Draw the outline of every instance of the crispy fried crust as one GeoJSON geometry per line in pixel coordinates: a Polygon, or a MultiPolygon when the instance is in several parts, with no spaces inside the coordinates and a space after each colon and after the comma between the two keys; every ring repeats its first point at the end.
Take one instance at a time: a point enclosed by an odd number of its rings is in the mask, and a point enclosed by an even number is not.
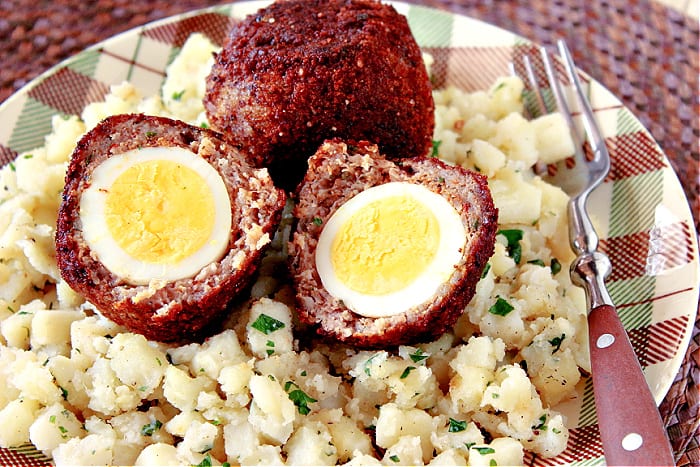
{"type": "Polygon", "coordinates": [[[335,138],[375,141],[389,158],[401,158],[427,155],[431,147],[434,124],[434,106],[429,78],[419,49],[404,17],[389,6],[370,0],[290,0],[275,2],[234,26],[208,77],[204,105],[213,128],[233,137],[257,167],[270,167],[273,178],[282,186],[293,188],[306,171],[306,161],[326,138],[335,138]]]}
{"type": "Polygon", "coordinates": [[[381,156],[375,146],[365,143],[352,145],[338,141],[327,141],[309,161],[309,169],[298,190],[295,216],[298,220],[290,245],[290,270],[294,281],[298,313],[301,321],[316,327],[319,334],[360,347],[384,347],[412,343],[436,338],[450,328],[461,314],[475,292],[475,287],[488,260],[493,253],[497,226],[497,214],[484,176],[460,167],[450,166],[434,158],[416,158],[391,161],[381,156]],[[394,181],[421,184],[446,198],[460,214],[468,235],[462,259],[448,282],[444,284],[431,300],[395,316],[384,318],[368,318],[353,313],[325,290],[315,267],[315,250],[323,226],[338,208],[355,195],[370,187],[394,181]]]}
{"type": "Polygon", "coordinates": [[[71,287],[92,303],[107,317],[133,331],[159,341],[184,341],[199,338],[198,333],[209,323],[221,317],[230,301],[249,283],[261,256],[265,235],[273,236],[287,198],[283,190],[275,188],[266,170],[252,168],[238,152],[217,133],[165,118],[140,115],[120,115],[108,118],[82,137],[73,153],[68,169],[58,219],[56,238],[57,261],[62,276],[71,287]],[[96,257],[84,240],[79,212],[80,195],[90,183],[93,170],[108,157],[138,148],[164,146],[185,148],[206,159],[221,175],[227,187],[232,204],[232,229],[228,251],[222,259],[205,267],[194,277],[165,283],[142,286],[129,285],[107,269],[96,257]]]}

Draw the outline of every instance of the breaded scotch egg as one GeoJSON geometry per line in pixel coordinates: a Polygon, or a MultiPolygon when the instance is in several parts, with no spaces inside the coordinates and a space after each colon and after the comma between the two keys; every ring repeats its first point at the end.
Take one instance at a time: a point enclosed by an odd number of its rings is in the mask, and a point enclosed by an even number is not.
{"type": "Polygon", "coordinates": [[[183,341],[200,338],[199,334],[208,324],[221,317],[227,306],[249,282],[279,222],[286,199],[285,193],[274,186],[266,169],[252,168],[236,149],[217,133],[166,118],[140,115],[118,115],[106,119],[82,137],[71,157],[58,218],[56,238],[57,261],[62,276],[71,287],[92,303],[107,317],[133,331],[159,341],[183,341]]]}
{"type": "Polygon", "coordinates": [[[428,155],[431,148],[434,123],[434,105],[430,80],[419,48],[405,18],[392,7],[373,0],[281,0],[259,10],[234,26],[207,79],[204,103],[208,118],[214,129],[233,136],[256,166],[267,166],[278,185],[292,189],[306,172],[306,162],[325,139],[334,138],[372,141],[390,158],[428,155]]]}
{"type": "Polygon", "coordinates": [[[384,347],[418,342],[438,337],[452,326],[474,294],[476,285],[487,262],[493,253],[497,226],[497,213],[484,176],[460,167],[448,165],[437,159],[424,157],[394,160],[383,157],[375,146],[368,143],[351,144],[335,140],[325,142],[309,162],[309,169],[296,194],[298,199],[294,212],[297,222],[290,244],[290,268],[294,282],[298,312],[300,320],[315,327],[321,335],[361,347],[384,347]]]}

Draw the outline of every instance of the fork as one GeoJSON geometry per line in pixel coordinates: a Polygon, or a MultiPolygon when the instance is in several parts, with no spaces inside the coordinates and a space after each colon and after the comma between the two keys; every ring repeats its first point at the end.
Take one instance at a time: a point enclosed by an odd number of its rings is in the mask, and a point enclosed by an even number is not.
{"type": "MultiPolygon", "coordinates": [[[[607,465],[675,465],[673,454],[657,407],[632,346],[617,313],[615,306],[606,288],[605,280],[613,269],[609,258],[598,249],[599,240],[586,209],[589,194],[604,180],[610,169],[610,158],[601,132],[578,77],[571,55],[564,41],[557,41],[558,50],[580,111],[586,138],[591,149],[592,157],[587,157],[554,66],[545,48],[540,49],[547,80],[558,111],[563,115],[569,127],[575,146],[574,164],[558,164],[556,174],[549,180],[561,187],[569,194],[568,215],[571,247],[577,256],[571,266],[572,282],[584,289],[587,301],[591,370],[600,435],[607,465]]],[[[541,113],[547,113],[547,107],[529,57],[525,56],[523,62],[529,86],[534,94],[541,113]]]]}

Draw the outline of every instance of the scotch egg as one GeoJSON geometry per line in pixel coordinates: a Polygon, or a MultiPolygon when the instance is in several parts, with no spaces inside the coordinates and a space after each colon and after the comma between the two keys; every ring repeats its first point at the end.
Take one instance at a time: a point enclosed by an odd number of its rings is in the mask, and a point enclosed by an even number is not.
{"type": "Polygon", "coordinates": [[[118,115],[107,118],[83,136],[71,156],[57,222],[56,243],[57,261],[63,280],[109,319],[153,340],[182,342],[199,339],[226,315],[229,304],[246,288],[256,271],[265,248],[277,228],[287,195],[274,185],[266,169],[253,168],[230,142],[217,133],[172,119],[141,115],[118,115]]]}
{"type": "Polygon", "coordinates": [[[377,348],[420,342],[438,337],[452,326],[471,299],[484,267],[493,253],[497,226],[497,213],[484,176],[460,167],[448,165],[438,159],[422,157],[390,160],[379,153],[377,146],[366,142],[354,143],[332,140],[325,142],[309,160],[309,168],[297,191],[297,202],[293,212],[297,220],[289,246],[290,270],[294,283],[297,310],[300,321],[313,327],[322,336],[360,347],[377,348]]]}

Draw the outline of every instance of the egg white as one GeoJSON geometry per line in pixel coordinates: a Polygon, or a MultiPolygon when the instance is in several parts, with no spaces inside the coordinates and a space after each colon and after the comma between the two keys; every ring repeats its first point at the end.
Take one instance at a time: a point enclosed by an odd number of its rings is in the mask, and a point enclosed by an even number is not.
{"type": "Polygon", "coordinates": [[[316,268],[324,287],[331,295],[340,300],[352,311],[362,316],[376,318],[393,316],[425,302],[433,297],[441,285],[448,281],[462,257],[462,253],[466,243],[466,230],[458,212],[445,198],[423,186],[404,182],[392,182],[367,189],[344,203],[326,222],[320,235],[315,254],[316,268]],[[439,223],[439,245],[433,259],[419,275],[401,290],[381,295],[372,295],[355,291],[341,281],[335,271],[332,260],[332,245],[341,228],[346,221],[369,204],[384,198],[398,195],[411,197],[432,211],[439,223]]]}
{"type": "Polygon", "coordinates": [[[231,203],[226,186],[221,176],[207,161],[190,151],[179,147],[149,147],[114,155],[100,164],[93,172],[91,183],[82,193],[80,203],[80,215],[84,239],[92,251],[107,269],[127,282],[134,285],[145,285],[155,281],[171,281],[194,276],[205,266],[220,259],[228,248],[231,226],[231,203]],[[203,178],[214,199],[214,224],[211,234],[202,247],[190,255],[175,263],[147,262],[133,257],[120,246],[110,232],[106,220],[105,204],[108,191],[118,177],[125,171],[137,163],[158,160],[166,160],[181,164],[193,170],[203,178]]]}

